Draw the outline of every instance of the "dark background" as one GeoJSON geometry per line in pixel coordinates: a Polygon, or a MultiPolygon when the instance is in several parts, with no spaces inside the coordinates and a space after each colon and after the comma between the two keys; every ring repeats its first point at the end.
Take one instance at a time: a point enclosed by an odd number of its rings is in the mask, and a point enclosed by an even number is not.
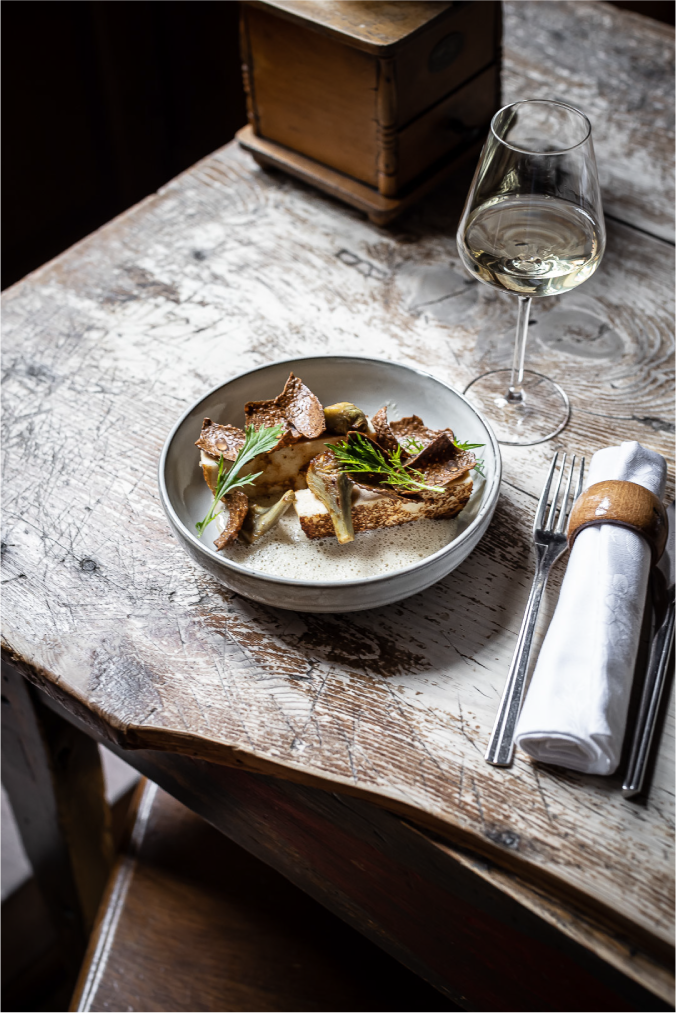
{"type": "MultiPolygon", "coordinates": [[[[246,119],[238,49],[238,3],[231,0],[6,0],[2,3],[3,225],[2,288],[10,285],[229,140],[246,119]]],[[[617,2],[617,5],[674,24],[674,2],[617,2]]]]}
{"type": "Polygon", "coordinates": [[[150,193],[202,157],[230,140],[246,119],[238,46],[239,3],[221,0],[4,0],[2,7],[3,239],[2,288],[7,286],[150,193]]]}

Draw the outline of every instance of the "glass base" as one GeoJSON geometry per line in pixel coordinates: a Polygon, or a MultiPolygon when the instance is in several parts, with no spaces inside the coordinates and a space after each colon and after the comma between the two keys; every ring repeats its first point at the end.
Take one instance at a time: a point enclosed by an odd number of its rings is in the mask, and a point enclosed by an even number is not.
{"type": "Polygon", "coordinates": [[[552,439],[566,426],[570,416],[570,405],[567,395],[559,385],[545,376],[526,369],[523,376],[523,400],[510,400],[509,391],[511,376],[511,369],[502,369],[485,373],[470,383],[465,390],[467,398],[487,420],[492,427],[499,443],[520,446],[534,445],[552,439]]]}

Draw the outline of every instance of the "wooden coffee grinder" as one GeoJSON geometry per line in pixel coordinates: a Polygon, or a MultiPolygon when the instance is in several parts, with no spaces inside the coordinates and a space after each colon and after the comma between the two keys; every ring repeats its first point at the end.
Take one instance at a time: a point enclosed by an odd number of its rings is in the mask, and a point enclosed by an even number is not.
{"type": "Polygon", "coordinates": [[[377,224],[387,223],[465,161],[477,156],[493,115],[500,105],[501,3],[490,0],[439,2],[397,0],[244,0],[241,18],[241,44],[249,124],[236,134],[240,143],[261,164],[280,168],[363,211],[377,224]]]}

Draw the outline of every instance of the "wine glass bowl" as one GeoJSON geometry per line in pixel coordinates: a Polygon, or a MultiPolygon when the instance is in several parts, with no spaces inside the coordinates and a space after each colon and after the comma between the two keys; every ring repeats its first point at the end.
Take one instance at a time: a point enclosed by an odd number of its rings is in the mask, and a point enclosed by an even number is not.
{"type": "Polygon", "coordinates": [[[481,282],[517,295],[519,302],[517,332],[512,369],[494,370],[475,379],[465,392],[493,424],[500,442],[519,445],[536,444],[552,437],[567,424],[570,409],[567,396],[558,384],[536,372],[523,370],[531,299],[565,293],[588,279],[598,267],[605,248],[605,231],[589,119],[570,105],[547,100],[525,100],[505,107],[495,114],[464,209],[457,235],[458,251],[465,268],[481,282]]]}

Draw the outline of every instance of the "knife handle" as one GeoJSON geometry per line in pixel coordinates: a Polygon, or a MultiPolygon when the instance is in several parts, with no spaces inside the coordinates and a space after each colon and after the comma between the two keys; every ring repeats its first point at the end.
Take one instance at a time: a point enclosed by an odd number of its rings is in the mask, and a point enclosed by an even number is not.
{"type": "Polygon", "coordinates": [[[666,681],[667,669],[673,643],[675,614],[673,595],[661,624],[655,634],[651,648],[648,669],[643,689],[627,775],[622,787],[623,796],[629,798],[641,793],[655,728],[663,689],[666,681]]]}

